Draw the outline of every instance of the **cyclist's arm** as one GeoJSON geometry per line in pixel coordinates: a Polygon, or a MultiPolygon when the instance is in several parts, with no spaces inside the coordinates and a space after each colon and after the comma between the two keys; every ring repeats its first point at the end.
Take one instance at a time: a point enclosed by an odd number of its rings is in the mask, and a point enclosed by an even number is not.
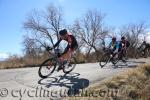
{"type": "Polygon", "coordinates": [[[126,41],[126,47],[127,49],[130,45],[129,41],[126,41]]]}
{"type": "Polygon", "coordinates": [[[108,48],[111,48],[112,42],[110,42],[108,46],[108,48]]]}
{"type": "Polygon", "coordinates": [[[115,45],[116,47],[114,51],[116,53],[117,53],[119,49],[119,44],[120,46],[119,41],[118,43],[117,41],[115,45]]]}
{"type": "Polygon", "coordinates": [[[63,55],[68,52],[69,48],[68,44],[64,51],[61,55],[63,55]]]}
{"type": "Polygon", "coordinates": [[[53,48],[57,47],[62,40],[63,39],[59,39],[55,44],[53,48]]]}

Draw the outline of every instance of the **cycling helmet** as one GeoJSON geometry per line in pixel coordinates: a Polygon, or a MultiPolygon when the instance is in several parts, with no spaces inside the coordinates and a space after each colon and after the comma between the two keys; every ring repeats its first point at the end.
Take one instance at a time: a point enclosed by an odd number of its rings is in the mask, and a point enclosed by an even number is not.
{"type": "Polygon", "coordinates": [[[144,45],[146,42],[147,41],[143,41],[144,45]]]}
{"type": "Polygon", "coordinates": [[[60,37],[61,36],[63,36],[67,34],[67,30],[65,29],[61,30],[59,32],[60,37]]]}
{"type": "Polygon", "coordinates": [[[121,36],[121,40],[124,40],[125,39],[124,35],[122,38],[121,36]]]}
{"type": "Polygon", "coordinates": [[[113,36],[112,41],[116,41],[116,37],[114,37],[113,36]]]}

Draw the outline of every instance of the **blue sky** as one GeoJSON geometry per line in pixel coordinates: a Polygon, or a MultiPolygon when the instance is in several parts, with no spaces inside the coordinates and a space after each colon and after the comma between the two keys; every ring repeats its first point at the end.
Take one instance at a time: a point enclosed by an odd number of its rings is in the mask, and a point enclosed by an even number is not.
{"type": "Polygon", "coordinates": [[[147,24],[150,24],[150,12],[149,14],[150,8],[150,0],[0,0],[0,51],[0,55],[11,54],[22,54],[22,47],[21,43],[22,41],[22,37],[25,33],[25,32],[22,27],[24,27],[22,25],[25,20],[26,16],[34,9],[40,10],[44,9],[51,3],[52,3],[57,6],[61,6],[63,9],[66,23],[71,23],[77,18],[79,18],[83,16],[85,12],[89,9],[97,9],[106,14],[106,16],[105,20],[106,24],[116,27],[119,27],[125,24],[132,23],[134,23],[142,21],[146,21],[147,24]]]}

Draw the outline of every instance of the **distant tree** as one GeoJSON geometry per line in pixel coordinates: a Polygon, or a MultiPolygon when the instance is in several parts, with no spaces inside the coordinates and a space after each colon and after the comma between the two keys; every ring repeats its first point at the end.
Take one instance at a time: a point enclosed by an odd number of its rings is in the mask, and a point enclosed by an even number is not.
{"type": "Polygon", "coordinates": [[[131,48],[132,46],[133,48],[137,46],[140,41],[139,40],[141,36],[145,36],[147,32],[146,33],[147,28],[146,24],[142,22],[142,23],[135,24],[131,24],[124,26],[120,29],[120,33],[119,31],[120,36],[125,36],[130,43],[131,44],[131,48]]]}
{"type": "MultiPolygon", "coordinates": [[[[24,29],[30,32],[31,33],[30,38],[31,38],[30,42],[33,41],[39,44],[40,45],[35,45],[40,47],[42,46],[46,47],[48,45],[52,45],[49,43],[53,43],[53,40],[57,40],[58,38],[58,34],[60,29],[63,25],[62,11],[61,8],[58,8],[53,5],[49,5],[46,10],[47,11],[39,12],[34,10],[31,15],[30,14],[24,23],[23,22],[24,29]]],[[[27,42],[26,40],[23,42],[27,42]]],[[[27,44],[29,43],[25,43],[23,44],[27,44]]],[[[26,45],[25,47],[27,47],[26,45]]]]}
{"type": "Polygon", "coordinates": [[[119,32],[120,37],[125,36],[128,41],[130,42],[130,46],[129,50],[130,52],[130,56],[135,56],[133,55],[135,51],[135,50],[137,47],[139,43],[142,36],[143,36],[143,37],[147,35],[146,32],[147,34],[147,28],[148,28],[146,24],[143,22],[136,24],[132,24],[126,25],[121,28],[119,32]]]}
{"type": "Polygon", "coordinates": [[[27,36],[24,36],[22,44],[23,44],[24,49],[23,50],[26,56],[35,57],[41,52],[41,47],[40,49],[34,39],[31,38],[27,36]]]}
{"type": "Polygon", "coordinates": [[[81,19],[76,20],[73,25],[72,30],[74,34],[75,34],[79,41],[81,45],[79,46],[84,47],[84,48],[87,53],[88,56],[89,54],[93,49],[95,51],[93,52],[98,52],[98,50],[104,40],[106,35],[108,34],[109,30],[104,24],[104,17],[105,17],[103,13],[96,11],[98,10],[90,10],[84,15],[86,16],[81,17],[81,19]]]}

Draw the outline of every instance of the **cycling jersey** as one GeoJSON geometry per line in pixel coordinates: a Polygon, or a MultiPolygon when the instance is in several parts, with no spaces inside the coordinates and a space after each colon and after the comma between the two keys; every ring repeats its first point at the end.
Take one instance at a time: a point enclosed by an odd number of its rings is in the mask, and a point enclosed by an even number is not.
{"type": "Polygon", "coordinates": [[[124,48],[128,48],[130,45],[131,44],[127,41],[123,42],[124,41],[120,41],[119,46],[119,48],[120,50],[124,48]]]}
{"type": "MultiPolygon", "coordinates": [[[[68,44],[63,53],[62,54],[62,55],[68,52],[68,50],[74,50],[78,48],[78,44],[77,41],[73,35],[69,34],[68,33],[68,38],[67,39],[63,39],[67,42],[68,42],[68,44]]],[[[61,37],[54,46],[54,48],[57,47],[62,40],[61,37]]]]}
{"type": "Polygon", "coordinates": [[[118,49],[119,49],[119,43],[116,41],[115,43],[111,42],[110,41],[109,48],[113,51],[114,51],[118,49]]]}

